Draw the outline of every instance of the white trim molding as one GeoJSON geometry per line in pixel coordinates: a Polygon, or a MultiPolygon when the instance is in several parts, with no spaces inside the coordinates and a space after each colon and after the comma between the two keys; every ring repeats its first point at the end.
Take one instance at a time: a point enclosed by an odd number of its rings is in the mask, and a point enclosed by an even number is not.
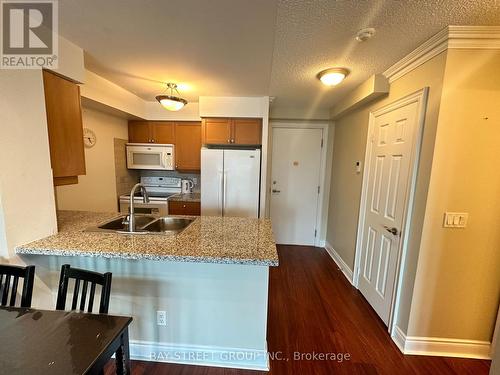
{"type": "Polygon", "coordinates": [[[257,350],[223,347],[192,345],[184,345],[136,340],[130,340],[130,356],[132,360],[136,360],[191,365],[232,368],[252,370],[269,371],[269,358],[267,350],[257,350]]]}
{"type": "Polygon", "coordinates": [[[347,279],[353,286],[353,272],[352,270],[347,264],[328,242],[326,242],[325,245],[325,249],[330,256],[334,261],[347,279]]]}
{"type": "Polygon", "coordinates": [[[484,359],[491,359],[491,343],[487,341],[472,340],[448,338],[428,337],[406,336],[399,326],[395,326],[391,337],[403,354],[408,355],[416,355],[437,356],[465,358],[484,359]]]}
{"type": "Polygon", "coordinates": [[[500,49],[500,26],[448,26],[433,36],[413,51],[387,69],[383,74],[388,79],[390,83],[398,79],[447,49],[500,49]]]}

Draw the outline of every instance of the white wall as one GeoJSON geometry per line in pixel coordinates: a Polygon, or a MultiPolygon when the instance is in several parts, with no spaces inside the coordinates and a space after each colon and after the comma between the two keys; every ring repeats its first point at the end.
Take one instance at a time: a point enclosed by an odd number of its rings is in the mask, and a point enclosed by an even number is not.
{"type": "Polygon", "coordinates": [[[96,145],[91,148],[85,148],[86,175],[80,176],[78,184],[56,187],[57,208],[61,210],[79,210],[99,212],[114,212],[118,210],[116,186],[114,146],[114,138],[128,139],[128,123],[126,119],[107,114],[93,109],[83,108],[83,126],[92,130],[96,134],[97,140],[96,145]]]}
{"type": "Polygon", "coordinates": [[[247,117],[251,118],[264,117],[268,117],[269,113],[269,97],[227,97],[205,96],[199,96],[199,109],[200,117],[247,117]],[[263,105],[263,98],[267,99],[267,106],[263,105]]]}
{"type": "Polygon", "coordinates": [[[0,134],[0,188],[1,204],[3,211],[3,226],[0,230],[5,234],[0,236],[0,256],[8,258],[14,256],[14,246],[56,233],[56,223],[53,184],[49,152],[42,74],[40,70],[0,70],[0,134]]]}
{"type": "Polygon", "coordinates": [[[59,45],[58,52],[58,68],[53,71],[76,82],[83,83],[85,82],[85,74],[83,50],[63,37],[59,37],[58,40],[59,45]]]}

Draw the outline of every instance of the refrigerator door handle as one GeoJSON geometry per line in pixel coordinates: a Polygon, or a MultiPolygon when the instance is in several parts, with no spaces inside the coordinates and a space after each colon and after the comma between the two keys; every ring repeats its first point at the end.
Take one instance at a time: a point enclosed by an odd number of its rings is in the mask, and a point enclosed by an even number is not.
{"type": "Polygon", "coordinates": [[[225,170],[223,173],[223,201],[222,206],[224,211],[226,206],[227,192],[227,173],[225,170]]]}
{"type": "Polygon", "coordinates": [[[223,172],[221,171],[219,171],[219,188],[217,194],[217,199],[218,197],[217,203],[217,207],[220,215],[222,216],[223,210],[223,205],[224,183],[223,172]]]}

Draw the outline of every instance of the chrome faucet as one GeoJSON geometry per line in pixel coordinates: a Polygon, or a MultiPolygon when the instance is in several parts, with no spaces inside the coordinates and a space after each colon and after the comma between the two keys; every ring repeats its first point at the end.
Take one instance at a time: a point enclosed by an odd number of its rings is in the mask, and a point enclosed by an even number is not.
{"type": "Polygon", "coordinates": [[[128,231],[131,232],[135,232],[136,230],[135,217],[134,198],[136,190],[139,188],[143,198],[143,203],[148,203],[149,201],[149,197],[146,190],[145,186],[140,183],[137,183],[132,189],[130,193],[129,213],[128,220],[128,231]]]}

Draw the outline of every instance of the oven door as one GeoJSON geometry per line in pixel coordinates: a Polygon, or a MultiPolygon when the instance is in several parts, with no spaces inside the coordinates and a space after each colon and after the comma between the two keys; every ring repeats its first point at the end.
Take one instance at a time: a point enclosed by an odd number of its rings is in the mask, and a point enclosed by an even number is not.
{"type": "Polygon", "coordinates": [[[173,170],[173,147],[169,146],[149,146],[127,145],[127,169],[139,169],[162,170],[173,170]]]}

